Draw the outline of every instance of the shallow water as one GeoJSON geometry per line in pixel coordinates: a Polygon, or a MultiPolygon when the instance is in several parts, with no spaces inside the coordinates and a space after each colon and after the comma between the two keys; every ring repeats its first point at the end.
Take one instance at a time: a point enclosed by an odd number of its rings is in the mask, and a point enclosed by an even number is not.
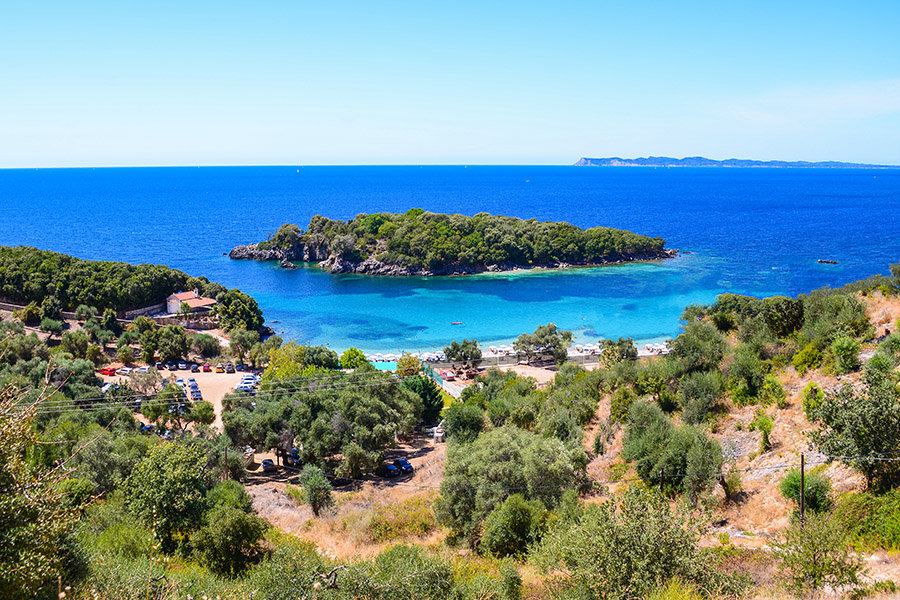
{"type": "Polygon", "coordinates": [[[505,342],[548,321],[573,331],[580,342],[624,335],[647,341],[669,338],[679,332],[679,314],[688,303],[713,301],[716,294],[727,291],[759,295],[800,293],[825,285],[838,285],[881,272],[900,258],[900,170],[670,169],[543,167],[458,167],[271,167],[0,170],[0,244],[37,246],[86,258],[165,264],[245,290],[259,301],[271,326],[288,337],[341,350],[352,345],[368,351],[434,349],[454,339],[474,338],[485,344],[505,342]],[[360,212],[405,211],[412,207],[471,215],[480,212],[565,221],[584,227],[602,225],[665,237],[668,246],[693,252],[668,261],[594,268],[448,278],[386,278],[327,274],[315,269],[282,270],[274,264],[231,260],[224,256],[233,245],[261,240],[285,221],[306,225],[313,214],[346,219],[360,212]],[[837,265],[818,264],[820,258],[840,261],[837,265]]]}

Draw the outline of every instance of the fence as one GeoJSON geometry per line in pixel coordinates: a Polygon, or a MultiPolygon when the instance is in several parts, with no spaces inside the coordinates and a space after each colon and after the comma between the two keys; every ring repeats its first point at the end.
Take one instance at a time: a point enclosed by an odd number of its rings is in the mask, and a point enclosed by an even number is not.
{"type": "Polygon", "coordinates": [[[167,306],[165,302],[131,310],[125,311],[122,314],[123,318],[127,320],[133,320],[135,317],[143,315],[160,314],[166,312],[167,306]]]}

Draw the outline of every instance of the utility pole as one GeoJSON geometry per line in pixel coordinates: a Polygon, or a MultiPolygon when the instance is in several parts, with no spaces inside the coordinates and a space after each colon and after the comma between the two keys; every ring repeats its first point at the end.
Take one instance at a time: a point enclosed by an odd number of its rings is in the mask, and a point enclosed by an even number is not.
{"type": "Polygon", "coordinates": [[[659,490],[662,494],[663,490],[664,468],[660,468],[660,472],[659,490]]]}
{"type": "Polygon", "coordinates": [[[801,485],[800,494],[800,519],[801,525],[804,524],[805,518],[805,455],[801,452],[800,459],[800,481],[801,485]]]}

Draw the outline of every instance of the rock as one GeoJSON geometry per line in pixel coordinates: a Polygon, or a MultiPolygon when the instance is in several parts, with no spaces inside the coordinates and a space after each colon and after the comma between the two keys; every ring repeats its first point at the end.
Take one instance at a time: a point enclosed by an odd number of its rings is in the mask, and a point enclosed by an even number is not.
{"type": "Polygon", "coordinates": [[[281,268],[288,269],[290,270],[299,268],[299,267],[291,262],[286,258],[282,258],[280,265],[281,268]]]}

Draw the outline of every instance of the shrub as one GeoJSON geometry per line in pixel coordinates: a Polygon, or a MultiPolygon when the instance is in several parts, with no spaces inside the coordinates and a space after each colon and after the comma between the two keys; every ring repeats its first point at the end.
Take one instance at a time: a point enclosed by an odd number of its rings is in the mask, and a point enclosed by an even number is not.
{"type": "Polygon", "coordinates": [[[729,387],[732,393],[732,399],[738,404],[754,403],[757,399],[765,380],[767,365],[749,345],[740,345],[735,354],[735,358],[729,368],[729,387]]]}
{"type": "Polygon", "coordinates": [[[804,375],[808,370],[817,368],[821,365],[822,359],[822,354],[818,347],[813,343],[809,343],[805,347],[795,354],[792,360],[792,364],[800,375],[804,375]]]}
{"type": "Polygon", "coordinates": [[[840,336],[833,341],[830,348],[834,361],[835,371],[839,374],[845,374],[859,369],[859,345],[854,339],[847,336],[840,336]]]}
{"type": "Polygon", "coordinates": [[[824,398],[824,394],[818,383],[810,382],[803,390],[801,393],[801,400],[804,411],[809,419],[817,408],[821,405],[824,398]]]}
{"type": "Polygon", "coordinates": [[[671,345],[673,355],[681,360],[686,371],[711,369],[716,367],[724,355],[726,344],[725,339],[719,331],[711,324],[701,321],[695,321],[685,325],[685,331],[674,340],[671,345]]]}
{"type": "Polygon", "coordinates": [[[622,421],[628,414],[629,409],[631,405],[637,398],[636,392],[629,387],[622,386],[614,391],[610,398],[610,421],[614,423],[622,421]]]}
{"type": "MultiPolygon", "coordinates": [[[[831,487],[830,480],[823,473],[812,470],[804,475],[805,501],[805,508],[812,512],[824,512],[831,510],[832,502],[830,497],[831,487]]],[[[782,496],[786,499],[793,501],[799,512],[801,485],[801,475],[799,469],[791,469],[781,481],[779,487],[782,496]]]]}
{"type": "Polygon", "coordinates": [[[479,547],[482,551],[501,557],[523,555],[529,546],[540,539],[547,512],[542,503],[537,500],[528,501],[520,494],[513,494],[489,514],[485,522],[484,531],[479,547]]]}
{"type": "Polygon", "coordinates": [[[331,484],[320,468],[314,465],[305,465],[298,477],[298,480],[303,489],[303,493],[304,501],[310,505],[314,515],[318,517],[324,510],[331,508],[334,504],[331,484]]]}
{"type": "Polygon", "coordinates": [[[764,453],[771,449],[772,446],[770,436],[774,426],[774,421],[770,416],[761,410],[759,410],[754,419],[749,426],[749,430],[758,430],[761,436],[760,441],[760,453],[764,453]]]}
{"type": "Polygon", "coordinates": [[[220,507],[231,507],[249,513],[253,511],[251,498],[243,485],[237,481],[230,479],[218,484],[209,491],[206,498],[210,511],[220,507]]]}
{"type": "Polygon", "coordinates": [[[706,597],[700,593],[695,586],[683,583],[679,578],[673,578],[668,581],[665,586],[658,589],[648,596],[646,600],[702,600],[706,597]]]}
{"type": "Polygon", "coordinates": [[[793,588],[800,594],[809,590],[829,588],[859,587],[864,568],[864,562],[848,549],[849,537],[848,533],[837,519],[828,513],[816,514],[809,514],[804,524],[795,523],[785,531],[783,539],[775,545],[776,551],[781,560],[781,566],[788,576],[793,588]]]}
{"type": "Polygon", "coordinates": [[[472,442],[477,438],[484,425],[484,412],[476,406],[454,401],[444,412],[444,427],[448,439],[462,443],[472,442]]]}
{"type": "Polygon", "coordinates": [[[208,523],[193,535],[191,539],[195,553],[201,563],[217,574],[236,575],[241,573],[260,557],[262,550],[260,542],[268,526],[267,522],[255,515],[224,504],[212,510],[208,516],[208,523]]]}
{"type": "Polygon", "coordinates": [[[531,560],[553,579],[549,583],[569,598],[601,598],[614,599],[643,598],[673,578],[695,585],[709,593],[737,591],[739,584],[735,579],[716,572],[708,556],[699,547],[700,526],[685,513],[673,511],[663,496],[635,486],[630,488],[620,497],[601,504],[589,504],[580,519],[549,531],[532,553],[531,560]],[[557,575],[565,570],[566,576],[557,575]]]}
{"type": "Polygon", "coordinates": [[[683,418],[686,423],[693,424],[699,424],[705,420],[719,399],[724,395],[725,385],[722,375],[717,371],[711,371],[692,374],[682,379],[679,384],[678,398],[683,410],[683,418]]]}
{"type": "Polygon", "coordinates": [[[764,381],[760,396],[763,405],[769,405],[774,403],[779,408],[785,408],[786,404],[786,396],[784,388],[778,379],[773,375],[767,375],[764,381]]]}
{"type": "Polygon", "coordinates": [[[836,504],[834,514],[841,524],[850,534],[855,545],[867,549],[900,550],[900,489],[894,489],[882,494],[878,494],[871,492],[851,493],[841,496],[836,504]]]}

